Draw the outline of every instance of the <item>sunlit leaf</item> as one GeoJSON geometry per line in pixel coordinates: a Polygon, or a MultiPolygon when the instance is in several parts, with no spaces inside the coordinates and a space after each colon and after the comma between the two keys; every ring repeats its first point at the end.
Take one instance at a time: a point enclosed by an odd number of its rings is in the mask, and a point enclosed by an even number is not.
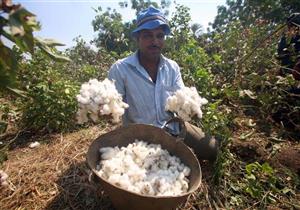
{"type": "Polygon", "coordinates": [[[39,37],[35,37],[35,41],[43,45],[46,45],[50,47],[59,46],[65,46],[65,44],[61,43],[58,41],[54,39],[44,39],[39,37]]]}
{"type": "Polygon", "coordinates": [[[57,61],[69,61],[71,60],[67,57],[60,55],[59,55],[54,52],[53,51],[51,48],[45,45],[43,45],[40,43],[37,44],[40,49],[48,55],[48,56],[57,61]]]}
{"type": "Polygon", "coordinates": [[[267,163],[263,163],[265,164],[262,164],[262,171],[268,174],[273,174],[273,170],[271,166],[267,163]]]}

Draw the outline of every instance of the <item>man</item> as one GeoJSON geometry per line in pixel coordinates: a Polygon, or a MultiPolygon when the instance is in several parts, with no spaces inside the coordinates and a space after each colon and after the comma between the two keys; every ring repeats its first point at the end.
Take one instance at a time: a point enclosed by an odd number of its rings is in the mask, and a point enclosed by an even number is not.
{"type": "MultiPolygon", "coordinates": [[[[150,7],[139,14],[137,20],[137,27],[132,33],[137,42],[139,50],[132,55],[116,62],[111,68],[109,72],[109,79],[114,80],[117,89],[123,96],[125,101],[129,106],[124,115],[123,122],[125,125],[131,123],[140,123],[151,124],[158,127],[162,127],[166,121],[172,117],[165,109],[166,98],[173,92],[184,86],[178,64],[160,54],[165,44],[165,36],[170,33],[170,29],[164,16],[160,11],[153,7],[150,7]]],[[[175,132],[175,126],[169,128],[175,132]]]]}
{"type": "MultiPolygon", "coordinates": [[[[165,43],[165,36],[170,34],[170,29],[166,19],[161,11],[151,6],[140,12],[137,18],[137,28],[133,30],[132,35],[136,40],[139,49],[133,54],[128,57],[117,61],[111,68],[109,72],[109,79],[115,81],[116,88],[123,97],[123,99],[129,106],[123,117],[123,124],[126,125],[132,123],[150,124],[159,127],[163,127],[169,119],[173,118],[172,114],[165,110],[166,99],[176,91],[184,86],[179,67],[176,62],[165,57],[161,53],[165,43]]],[[[216,144],[209,141],[201,141],[206,142],[206,146],[200,147],[207,151],[212,147],[212,155],[202,158],[207,159],[214,159],[216,155],[216,144]]],[[[174,122],[167,125],[168,131],[172,134],[178,134],[178,125],[174,122]]]]}
{"type": "MultiPolygon", "coordinates": [[[[287,73],[291,73],[295,80],[300,80],[300,13],[294,13],[287,18],[287,24],[288,28],[287,32],[283,34],[278,44],[277,53],[278,51],[278,58],[281,62],[281,66],[280,73],[284,75],[287,73]]],[[[274,121],[278,122],[286,128],[297,133],[297,128],[299,131],[299,127],[300,121],[299,114],[300,114],[298,109],[300,102],[300,88],[297,82],[292,86],[286,90],[282,93],[283,101],[280,105],[276,104],[277,108],[276,111],[271,115],[274,121]]]]}
{"type": "Polygon", "coordinates": [[[293,14],[287,18],[287,22],[288,30],[286,33],[284,33],[280,40],[278,44],[277,53],[278,51],[278,58],[281,62],[281,67],[282,65],[281,72],[283,74],[288,73],[292,73],[294,77],[296,80],[300,80],[299,75],[298,69],[300,64],[300,30],[300,13],[295,13],[293,14]]]}

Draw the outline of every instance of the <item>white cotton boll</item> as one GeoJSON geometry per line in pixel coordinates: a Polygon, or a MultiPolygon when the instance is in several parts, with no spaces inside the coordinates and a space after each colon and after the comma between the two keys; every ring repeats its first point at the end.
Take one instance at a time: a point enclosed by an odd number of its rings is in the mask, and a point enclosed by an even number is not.
{"type": "Polygon", "coordinates": [[[190,107],[190,102],[188,101],[186,101],[182,104],[181,109],[186,111],[186,113],[190,113],[191,112],[190,107]]]}
{"type": "Polygon", "coordinates": [[[103,97],[102,97],[98,95],[96,95],[96,98],[95,96],[94,101],[97,105],[105,103],[104,102],[103,97]]]}
{"type": "Polygon", "coordinates": [[[126,190],[136,193],[140,193],[141,192],[141,188],[137,187],[133,185],[128,186],[128,189],[126,190]]]}
{"type": "Polygon", "coordinates": [[[178,165],[178,169],[179,171],[183,171],[185,166],[185,165],[181,163],[181,164],[178,165]]]}
{"type": "MultiPolygon", "coordinates": [[[[129,107],[129,105],[123,102],[119,103],[121,104],[121,107],[125,109],[129,107]]],[[[120,98],[120,100],[121,100],[121,99],[120,98]]]]}
{"type": "Polygon", "coordinates": [[[198,118],[202,118],[202,115],[201,106],[207,103],[207,101],[205,98],[201,98],[198,94],[198,93],[195,87],[184,87],[184,88],[177,90],[172,96],[168,97],[166,102],[165,109],[169,111],[177,113],[177,115],[181,118],[186,121],[190,121],[192,117],[196,115],[198,118]]]}
{"type": "Polygon", "coordinates": [[[86,109],[79,109],[76,114],[77,122],[78,124],[82,124],[86,122],[88,122],[88,118],[87,115],[88,113],[86,109]]]}
{"type": "Polygon", "coordinates": [[[93,122],[97,122],[99,118],[98,114],[92,113],[89,115],[93,122]]]}
{"type": "Polygon", "coordinates": [[[107,115],[111,113],[110,108],[108,104],[104,104],[102,107],[102,109],[100,111],[101,115],[107,115]]]}
{"type": "Polygon", "coordinates": [[[117,154],[119,150],[109,147],[107,148],[108,147],[100,149],[101,154],[102,152],[101,156],[101,160],[102,159],[106,160],[111,159],[117,154]]]}
{"type": "Polygon", "coordinates": [[[130,175],[130,180],[131,178],[133,182],[136,182],[141,181],[145,178],[146,174],[146,170],[144,169],[139,169],[138,166],[134,165],[137,167],[135,169],[129,170],[127,173],[129,177],[130,175]]]}
{"type": "Polygon", "coordinates": [[[188,182],[184,180],[181,182],[181,190],[185,192],[188,190],[188,182]]]}
{"type": "Polygon", "coordinates": [[[117,116],[122,116],[124,114],[125,110],[123,108],[119,107],[114,110],[114,114],[119,115],[117,116]]]}
{"type": "MultiPolygon", "coordinates": [[[[99,119],[98,114],[103,115],[108,115],[112,114],[113,122],[117,123],[121,120],[121,116],[125,113],[125,109],[128,108],[128,104],[124,103],[121,96],[118,92],[115,86],[114,82],[110,81],[109,79],[105,79],[101,82],[96,79],[92,79],[88,82],[81,85],[80,94],[76,96],[78,102],[79,110],[84,109],[95,115],[89,115],[95,123],[99,119]]],[[[83,114],[78,117],[78,122],[86,122],[86,117],[83,114]]]]}
{"type": "Polygon", "coordinates": [[[201,119],[203,114],[202,111],[200,111],[197,113],[197,117],[201,119]]]}
{"type": "Polygon", "coordinates": [[[151,166],[154,165],[155,161],[156,163],[156,159],[151,157],[149,157],[145,159],[143,163],[143,168],[148,169],[150,169],[151,166]]]}
{"type": "Polygon", "coordinates": [[[0,181],[3,182],[7,180],[8,176],[9,175],[2,170],[0,170],[0,181]]]}
{"type": "Polygon", "coordinates": [[[177,114],[185,121],[190,121],[191,119],[191,118],[185,111],[180,109],[180,110],[177,111],[177,114]]]}
{"type": "Polygon", "coordinates": [[[115,185],[120,186],[120,179],[121,175],[117,174],[112,174],[109,176],[107,181],[115,185]]]}
{"type": "Polygon", "coordinates": [[[101,177],[109,182],[129,191],[147,195],[159,196],[176,195],[184,193],[189,180],[185,176],[188,172],[188,167],[181,163],[179,158],[174,156],[170,156],[167,150],[163,150],[160,145],[154,144],[148,144],[147,142],[135,140],[135,142],[130,144],[126,147],[117,148],[119,147],[105,147],[100,149],[101,156],[106,155],[101,161],[97,170],[101,170],[98,173],[101,177]],[[177,169],[182,167],[181,172],[177,169]],[[175,185],[178,181],[179,186],[175,185]]]}
{"type": "Polygon", "coordinates": [[[90,85],[87,83],[84,83],[81,85],[80,94],[84,97],[89,95],[89,91],[90,85]]]}
{"type": "Polygon", "coordinates": [[[110,152],[115,150],[115,148],[111,147],[103,147],[99,149],[99,152],[102,153],[110,152]]]}
{"type": "Polygon", "coordinates": [[[6,173],[2,170],[0,170],[0,185],[4,186],[8,186],[8,182],[7,181],[8,177],[9,177],[7,173],[6,173]]]}
{"type": "Polygon", "coordinates": [[[142,194],[151,195],[151,196],[155,195],[155,189],[154,191],[153,187],[150,182],[147,182],[143,183],[143,185],[140,191],[142,194]]]}
{"type": "Polygon", "coordinates": [[[30,142],[29,148],[31,148],[32,149],[40,146],[40,143],[38,142],[32,142],[31,144],[30,142]]]}
{"type": "Polygon", "coordinates": [[[131,183],[127,174],[122,174],[120,177],[119,181],[120,187],[127,189],[128,189],[128,188],[131,184],[131,183]]]}
{"type": "Polygon", "coordinates": [[[82,104],[86,104],[90,103],[90,98],[88,97],[84,97],[81,95],[77,95],[76,97],[78,102],[82,104]]]}
{"type": "Polygon", "coordinates": [[[113,114],[112,117],[113,117],[112,122],[114,123],[118,123],[120,120],[120,116],[113,114]]]}
{"type": "Polygon", "coordinates": [[[163,178],[159,180],[160,184],[158,189],[160,194],[163,195],[164,193],[165,192],[166,192],[169,186],[169,185],[164,178],[163,178]]]}
{"type": "Polygon", "coordinates": [[[160,169],[166,170],[168,168],[169,162],[166,160],[162,160],[164,161],[160,161],[159,164],[159,168],[162,168],[160,169]]]}
{"type": "Polygon", "coordinates": [[[133,153],[137,156],[136,157],[142,160],[145,159],[148,154],[147,150],[141,146],[138,146],[132,149],[133,153]]]}
{"type": "Polygon", "coordinates": [[[111,101],[110,100],[109,98],[104,98],[104,103],[107,104],[111,101]]]}
{"type": "Polygon", "coordinates": [[[187,177],[189,176],[191,171],[189,167],[185,166],[183,170],[183,174],[187,177]]]}
{"type": "Polygon", "coordinates": [[[95,104],[97,103],[91,102],[90,104],[86,105],[86,109],[95,114],[98,114],[100,108],[99,105],[95,104]]]}

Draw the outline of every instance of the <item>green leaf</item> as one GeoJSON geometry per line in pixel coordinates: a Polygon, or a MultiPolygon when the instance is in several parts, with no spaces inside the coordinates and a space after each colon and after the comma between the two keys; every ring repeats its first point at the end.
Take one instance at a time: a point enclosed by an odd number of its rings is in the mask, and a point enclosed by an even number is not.
{"type": "Polygon", "coordinates": [[[67,62],[72,61],[69,58],[61,55],[56,54],[51,47],[50,47],[46,45],[42,42],[40,42],[40,39],[35,38],[37,46],[50,57],[54,60],[58,61],[62,61],[66,62],[67,60],[67,62]]]}
{"type": "Polygon", "coordinates": [[[6,132],[8,124],[6,122],[0,121],[0,134],[2,134],[6,132]]]}
{"type": "Polygon", "coordinates": [[[286,186],[283,190],[282,188],[282,193],[286,194],[291,193],[291,194],[295,194],[293,190],[287,187],[286,186]]]}
{"type": "Polygon", "coordinates": [[[25,34],[25,30],[21,21],[17,18],[16,17],[10,16],[9,20],[10,30],[13,36],[24,36],[25,34]]]}
{"type": "Polygon", "coordinates": [[[6,89],[12,93],[16,95],[24,98],[28,98],[27,93],[21,90],[14,88],[13,88],[6,86],[5,89],[6,89]]]}
{"type": "Polygon", "coordinates": [[[272,173],[273,175],[273,171],[274,172],[272,168],[268,163],[264,163],[262,166],[262,171],[266,173],[271,175],[272,173]]]}
{"type": "Polygon", "coordinates": [[[21,37],[19,36],[15,36],[14,38],[15,42],[21,49],[22,50],[25,52],[30,52],[32,55],[34,51],[34,38],[32,32],[26,32],[26,34],[25,35],[21,37]]]}
{"type": "Polygon", "coordinates": [[[256,178],[254,174],[249,174],[251,175],[246,175],[246,178],[249,180],[256,180],[256,178]]]}
{"type": "Polygon", "coordinates": [[[17,62],[16,58],[13,53],[11,49],[3,45],[1,41],[0,44],[0,87],[2,87],[2,88],[9,84],[13,84],[15,79],[15,72],[17,68],[17,62]]]}
{"type": "Polygon", "coordinates": [[[248,175],[253,174],[251,173],[262,166],[257,162],[256,162],[246,165],[246,171],[248,175]]]}
{"type": "Polygon", "coordinates": [[[35,15],[24,8],[23,7],[19,7],[18,9],[12,11],[9,15],[8,22],[12,32],[13,36],[18,35],[22,36],[26,33],[24,32],[32,29],[33,23],[33,19],[31,18],[30,20],[30,17],[36,16],[35,15]],[[27,21],[29,17],[29,26],[28,24],[27,26],[27,21]]]}
{"type": "Polygon", "coordinates": [[[59,46],[65,46],[65,44],[61,43],[58,41],[54,39],[44,39],[39,37],[35,37],[36,42],[38,42],[43,45],[46,45],[50,47],[59,46]]]}
{"type": "Polygon", "coordinates": [[[70,90],[67,88],[66,87],[65,92],[66,94],[70,94],[70,90]]]}
{"type": "Polygon", "coordinates": [[[244,133],[240,135],[239,139],[244,140],[246,139],[252,135],[253,135],[255,131],[253,130],[247,133],[244,133]]]}
{"type": "MultiPolygon", "coordinates": [[[[34,40],[32,32],[39,29],[39,25],[35,20],[35,15],[31,13],[24,8],[20,7],[9,14],[8,21],[8,26],[10,29],[11,35],[13,37],[14,41],[23,51],[33,53],[34,45],[34,40]]],[[[11,41],[11,37],[9,38],[11,41]]]]}
{"type": "Polygon", "coordinates": [[[8,69],[15,70],[17,66],[16,60],[13,53],[11,49],[3,45],[2,46],[0,45],[1,46],[0,51],[0,62],[1,66],[2,66],[6,69],[8,69]]]}

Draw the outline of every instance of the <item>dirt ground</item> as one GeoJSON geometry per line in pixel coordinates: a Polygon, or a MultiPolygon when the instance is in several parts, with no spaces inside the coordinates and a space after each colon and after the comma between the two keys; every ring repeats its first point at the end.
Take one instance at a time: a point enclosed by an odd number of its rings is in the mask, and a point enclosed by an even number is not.
{"type": "MultiPolygon", "coordinates": [[[[110,131],[116,127],[100,125],[82,129],[73,133],[63,134],[48,135],[40,137],[31,137],[25,133],[14,136],[14,141],[8,153],[8,160],[4,162],[2,168],[9,176],[9,187],[0,186],[0,209],[45,209],[49,210],[66,209],[91,209],[112,210],[114,209],[108,196],[96,184],[91,177],[91,171],[86,163],[86,156],[87,150],[92,141],[100,135],[110,131]],[[42,146],[31,149],[27,146],[33,141],[39,141],[42,146]]],[[[295,172],[300,176],[300,148],[298,142],[294,142],[276,138],[259,131],[253,126],[248,126],[243,123],[250,120],[248,118],[238,119],[238,124],[234,131],[231,142],[229,146],[230,150],[246,163],[255,161],[262,162],[269,161],[273,167],[280,168],[287,167],[295,172]]],[[[201,186],[196,193],[193,194],[184,205],[178,208],[182,210],[207,209],[225,209],[221,201],[217,197],[212,198],[213,191],[211,182],[213,173],[213,164],[208,162],[202,161],[201,166],[203,177],[201,186]]]]}
{"type": "MultiPolygon", "coordinates": [[[[91,177],[91,171],[86,163],[86,153],[90,144],[96,137],[113,129],[102,126],[95,126],[64,135],[60,134],[25,140],[26,135],[21,135],[16,140],[18,143],[14,145],[8,153],[8,160],[4,162],[2,169],[9,175],[9,187],[0,186],[0,209],[46,209],[50,210],[67,209],[92,209],[110,210],[114,209],[107,195],[102,191],[98,187],[91,177]],[[42,146],[31,149],[27,146],[33,141],[40,141],[42,146]]],[[[202,209],[206,208],[211,209],[213,205],[208,195],[209,187],[209,181],[212,175],[213,164],[203,161],[201,164],[203,176],[202,184],[197,193],[193,194],[181,209],[187,210],[192,209],[196,206],[202,209]]]]}
{"type": "Polygon", "coordinates": [[[297,173],[300,178],[300,146],[299,141],[293,141],[288,139],[284,139],[277,137],[277,133],[274,131],[270,131],[268,132],[262,131],[255,126],[249,126],[245,125],[245,121],[252,120],[246,117],[237,120],[239,121],[238,129],[233,133],[232,140],[230,147],[231,152],[235,153],[240,159],[247,163],[250,163],[255,161],[262,162],[269,162],[276,168],[286,167],[296,173],[297,173]]]}

